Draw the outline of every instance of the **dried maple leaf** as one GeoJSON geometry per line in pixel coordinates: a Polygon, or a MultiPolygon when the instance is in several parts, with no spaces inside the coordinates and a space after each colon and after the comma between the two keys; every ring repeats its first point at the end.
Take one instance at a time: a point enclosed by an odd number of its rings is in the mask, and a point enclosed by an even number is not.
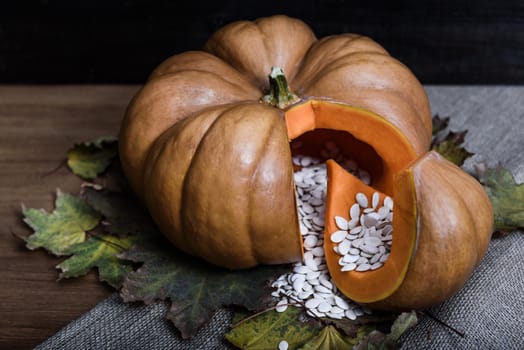
{"type": "Polygon", "coordinates": [[[62,193],[58,189],[55,204],[55,208],[53,212],[49,214],[44,211],[30,208],[23,210],[24,220],[35,232],[28,237],[21,237],[26,241],[26,245],[28,249],[44,248],[53,254],[58,256],[67,254],[66,252],[71,246],[85,241],[86,236],[86,232],[97,226],[100,221],[101,216],[94,210],[82,199],[78,197],[62,193]]]}
{"type": "Polygon", "coordinates": [[[188,338],[195,334],[198,329],[210,320],[213,313],[222,306],[239,305],[254,310],[266,307],[271,300],[268,282],[272,277],[281,274],[290,268],[281,266],[262,266],[247,270],[231,271],[213,266],[200,259],[188,256],[171,247],[170,243],[162,239],[158,239],[137,245],[119,256],[123,259],[143,264],[138,270],[127,274],[120,293],[124,301],[128,302],[137,301],[143,301],[147,304],[152,303],[156,300],[170,299],[171,306],[167,316],[174,324],[184,338],[188,338]]]}
{"type": "Polygon", "coordinates": [[[303,310],[295,307],[288,307],[285,311],[280,313],[273,310],[264,313],[256,317],[241,323],[237,326],[233,327],[225,336],[228,341],[239,348],[246,349],[278,349],[278,344],[284,339],[289,345],[289,350],[295,349],[302,345],[319,333],[319,328],[307,323],[302,322],[298,319],[303,310]]]}
{"type": "Polygon", "coordinates": [[[511,231],[519,229],[524,229],[524,184],[517,184],[515,181],[511,172],[501,166],[494,168],[489,168],[482,164],[477,164],[476,169],[479,180],[484,187],[489,197],[494,209],[495,229],[501,231],[511,231]]]}
{"type": "Polygon", "coordinates": [[[106,170],[118,153],[117,139],[113,137],[100,137],[95,140],[76,144],[67,152],[67,164],[74,173],[79,176],[86,179],[93,179],[106,170]]]}

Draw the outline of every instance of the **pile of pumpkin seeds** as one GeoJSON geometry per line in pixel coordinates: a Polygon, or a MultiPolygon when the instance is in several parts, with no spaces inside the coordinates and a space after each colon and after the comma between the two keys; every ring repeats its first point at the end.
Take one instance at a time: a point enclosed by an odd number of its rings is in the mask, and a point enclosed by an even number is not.
{"type": "MultiPolygon", "coordinates": [[[[271,295],[279,300],[276,306],[278,312],[286,311],[287,305],[304,306],[308,314],[315,317],[328,317],[336,319],[347,318],[353,320],[365,313],[370,313],[370,310],[351,301],[339,292],[330,277],[325,260],[323,245],[323,237],[327,183],[326,167],[322,159],[306,156],[293,156],[293,163],[302,168],[293,175],[295,180],[300,227],[304,246],[304,261],[294,264],[292,272],[282,275],[272,283],[272,287],[276,289],[271,295]]],[[[366,181],[370,181],[369,173],[359,169],[355,162],[341,159],[340,152],[335,144],[327,143],[322,155],[325,158],[335,159],[349,171],[357,176],[361,173],[366,181]]]]}
{"type": "Polygon", "coordinates": [[[379,206],[380,197],[377,191],[372,195],[371,200],[363,193],[356,193],[355,203],[351,207],[349,211],[349,220],[339,216],[335,216],[335,223],[338,229],[336,232],[331,233],[330,240],[338,245],[334,246],[334,251],[342,257],[338,261],[341,266],[341,271],[362,271],[375,270],[383,266],[390,253],[392,242],[392,238],[393,200],[389,197],[385,197],[383,201],[383,205],[379,206]]]}

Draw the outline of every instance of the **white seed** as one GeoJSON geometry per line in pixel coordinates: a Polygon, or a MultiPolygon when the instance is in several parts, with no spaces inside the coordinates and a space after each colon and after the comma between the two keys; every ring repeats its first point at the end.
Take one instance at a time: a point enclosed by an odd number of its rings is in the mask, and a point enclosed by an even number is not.
{"type": "Polygon", "coordinates": [[[366,245],[379,246],[381,243],[381,239],[377,237],[369,236],[364,238],[364,242],[366,245]]]}
{"type": "Polygon", "coordinates": [[[360,207],[365,208],[369,207],[368,206],[368,199],[366,195],[360,192],[356,194],[356,200],[360,207]]]}
{"type": "Polygon", "coordinates": [[[298,274],[305,274],[311,270],[308,267],[300,265],[301,266],[295,266],[292,271],[298,274]]]}
{"type": "Polygon", "coordinates": [[[310,214],[315,212],[315,210],[313,206],[307,203],[303,203],[302,207],[303,211],[307,214],[310,214]]]}
{"type": "Polygon", "coordinates": [[[334,288],[333,287],[333,284],[329,281],[325,279],[324,280],[320,280],[321,285],[322,285],[327,288],[330,289],[334,288]]]}
{"type": "Polygon", "coordinates": [[[364,225],[367,227],[371,227],[376,225],[380,219],[380,215],[376,213],[371,213],[363,215],[364,219],[364,225]]]}
{"type": "Polygon", "coordinates": [[[334,243],[338,243],[342,242],[347,235],[347,231],[345,230],[340,230],[333,232],[330,237],[330,240],[334,243]]]}
{"type": "Polygon", "coordinates": [[[315,291],[316,291],[320,293],[324,293],[328,294],[331,293],[331,290],[322,285],[318,285],[314,287],[315,291]]]}
{"type": "Polygon", "coordinates": [[[324,301],[320,303],[317,308],[318,311],[325,313],[330,311],[332,307],[331,306],[328,302],[324,301]]]}
{"type": "Polygon", "coordinates": [[[389,256],[389,254],[385,254],[380,258],[379,262],[384,263],[386,262],[389,256]]]}
{"type": "Polygon", "coordinates": [[[351,271],[356,269],[357,265],[355,263],[352,263],[344,265],[341,269],[341,271],[346,272],[351,271]]]}
{"type": "Polygon", "coordinates": [[[378,205],[380,198],[379,194],[378,192],[374,192],[372,196],[372,208],[375,210],[378,205]]]}
{"type": "Polygon", "coordinates": [[[356,217],[356,218],[353,219],[353,217],[348,223],[348,229],[352,229],[358,225],[360,219],[358,218],[360,217],[356,217]]]}
{"type": "Polygon", "coordinates": [[[293,283],[293,289],[298,293],[302,291],[302,288],[304,284],[304,280],[302,279],[296,279],[293,283]]]}
{"type": "Polygon", "coordinates": [[[349,233],[352,234],[357,234],[361,232],[362,230],[362,226],[359,226],[352,228],[349,233]]]}
{"type": "Polygon", "coordinates": [[[317,257],[323,257],[324,255],[324,251],[323,247],[316,247],[312,249],[312,253],[317,257]]]}
{"type": "Polygon", "coordinates": [[[345,255],[343,258],[344,263],[353,263],[357,261],[360,257],[359,255],[345,255]]]}
{"type": "Polygon", "coordinates": [[[388,208],[391,212],[393,209],[393,200],[389,197],[385,197],[384,200],[384,206],[388,208]]]}
{"type": "Polygon", "coordinates": [[[341,230],[347,230],[348,228],[348,221],[344,218],[340,216],[335,216],[335,222],[337,227],[341,230]]]}
{"type": "Polygon", "coordinates": [[[357,261],[356,263],[357,265],[368,264],[368,259],[365,257],[361,256],[357,261]]]}
{"type": "Polygon", "coordinates": [[[337,306],[332,306],[332,307],[330,311],[331,313],[338,314],[342,313],[342,314],[344,313],[344,309],[341,308],[337,306]]]}
{"type": "Polygon", "coordinates": [[[351,219],[355,219],[359,217],[360,213],[360,207],[358,203],[356,203],[352,205],[349,212],[351,219]]]}
{"type": "Polygon", "coordinates": [[[343,240],[338,246],[339,254],[342,255],[346,255],[348,252],[352,244],[351,241],[347,240],[343,240]]]}
{"type": "Polygon", "coordinates": [[[308,235],[304,240],[304,247],[307,248],[313,248],[316,246],[318,239],[316,235],[308,235]]]}
{"type": "Polygon", "coordinates": [[[313,160],[309,157],[305,156],[304,157],[300,159],[300,165],[304,167],[306,167],[310,165],[312,161],[313,160]]]}
{"type": "Polygon", "coordinates": [[[308,280],[308,281],[304,283],[303,288],[302,286],[303,291],[307,292],[311,291],[310,295],[311,294],[313,293],[313,288],[311,284],[311,281],[313,280],[308,280]]]}
{"type": "Polygon", "coordinates": [[[347,301],[340,297],[335,295],[334,298],[335,302],[337,306],[344,310],[348,310],[349,309],[349,305],[347,301]]]}
{"type": "Polygon", "coordinates": [[[312,197],[310,198],[309,199],[309,204],[312,204],[310,205],[317,207],[315,206],[320,206],[324,204],[324,200],[323,202],[321,199],[313,197],[312,197]]]}
{"type": "Polygon", "coordinates": [[[356,271],[365,272],[363,271],[367,271],[372,267],[368,264],[365,263],[360,265],[356,268],[356,271]]]}
{"type": "Polygon", "coordinates": [[[289,346],[288,342],[284,340],[283,340],[279,342],[278,347],[279,350],[288,350],[288,346],[289,346]]]}
{"type": "Polygon", "coordinates": [[[345,315],[348,319],[353,320],[355,320],[357,317],[355,313],[352,309],[347,309],[349,310],[345,310],[345,315]]]}
{"type": "Polygon", "coordinates": [[[332,311],[330,311],[326,313],[327,316],[333,319],[343,319],[344,317],[344,313],[335,313],[332,311]]]}
{"type": "Polygon", "coordinates": [[[305,300],[309,298],[313,293],[312,289],[307,291],[303,291],[298,293],[298,296],[300,300],[305,300]]]}
{"type": "Polygon", "coordinates": [[[318,278],[321,273],[320,271],[311,271],[306,274],[306,278],[307,280],[318,279],[318,278]]]}
{"type": "Polygon", "coordinates": [[[371,270],[375,270],[383,266],[384,265],[380,262],[375,262],[377,263],[373,263],[370,268],[371,270]]]}
{"type": "Polygon", "coordinates": [[[325,223],[324,218],[322,217],[315,216],[317,217],[314,217],[312,221],[313,221],[313,223],[321,227],[323,227],[325,223]]]}
{"type": "Polygon", "coordinates": [[[282,298],[277,304],[275,310],[278,312],[283,312],[287,309],[288,299],[286,298],[282,298]]]}
{"type": "Polygon", "coordinates": [[[351,255],[356,255],[360,254],[360,250],[357,248],[351,248],[348,253],[351,255]]]}
{"type": "MultiPolygon", "coordinates": [[[[379,253],[376,254],[369,260],[371,264],[376,264],[374,263],[378,262],[382,255],[380,254],[380,250],[379,253]]],[[[382,245],[381,247],[383,247],[382,245]]]]}
{"type": "Polygon", "coordinates": [[[319,298],[312,298],[314,299],[309,299],[305,304],[306,308],[310,309],[314,309],[318,307],[320,303],[324,301],[323,299],[319,298]]]}
{"type": "Polygon", "coordinates": [[[384,207],[380,207],[377,212],[380,218],[380,220],[382,220],[386,219],[390,211],[387,207],[383,206],[384,207]]]}

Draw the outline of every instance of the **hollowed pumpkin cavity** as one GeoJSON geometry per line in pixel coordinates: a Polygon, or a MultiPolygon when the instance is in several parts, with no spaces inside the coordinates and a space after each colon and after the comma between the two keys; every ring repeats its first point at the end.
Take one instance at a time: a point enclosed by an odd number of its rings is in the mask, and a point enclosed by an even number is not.
{"type": "Polygon", "coordinates": [[[416,235],[416,198],[412,172],[403,169],[417,157],[409,141],[392,125],[380,116],[366,110],[324,101],[309,101],[287,111],[285,115],[289,139],[301,143],[300,152],[313,156],[317,154],[327,140],[334,141],[346,155],[357,161],[360,166],[371,173],[371,186],[367,186],[362,181],[345,170],[333,160],[327,160],[328,180],[324,248],[327,264],[332,278],[343,293],[354,301],[368,303],[382,300],[393,294],[402,283],[415,245],[416,235]],[[329,238],[330,234],[337,230],[334,220],[336,215],[349,219],[349,209],[354,202],[356,193],[361,192],[370,197],[377,190],[380,194],[381,201],[387,194],[395,199],[393,228],[394,232],[391,253],[383,267],[373,271],[360,272],[354,271],[342,272],[338,263],[339,256],[333,251],[334,245],[329,238]]]}

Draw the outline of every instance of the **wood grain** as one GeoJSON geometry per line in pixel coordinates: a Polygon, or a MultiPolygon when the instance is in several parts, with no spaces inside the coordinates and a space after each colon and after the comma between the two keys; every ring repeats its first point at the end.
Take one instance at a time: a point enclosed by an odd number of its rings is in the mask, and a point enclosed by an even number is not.
{"type": "Polygon", "coordinates": [[[91,308],[110,294],[111,289],[97,281],[97,275],[92,273],[84,278],[57,282],[58,271],[54,268],[62,259],[54,258],[43,251],[31,252],[25,248],[23,242],[12,234],[27,235],[32,231],[22,222],[21,207],[22,202],[28,207],[52,209],[56,187],[65,192],[78,193],[81,180],[72,174],[64,165],[49,176],[43,175],[56,168],[64,159],[67,151],[74,143],[104,135],[116,135],[126,105],[137,90],[137,86],[77,86],[21,87],[0,86],[0,349],[25,349],[33,347],[91,308]]]}

